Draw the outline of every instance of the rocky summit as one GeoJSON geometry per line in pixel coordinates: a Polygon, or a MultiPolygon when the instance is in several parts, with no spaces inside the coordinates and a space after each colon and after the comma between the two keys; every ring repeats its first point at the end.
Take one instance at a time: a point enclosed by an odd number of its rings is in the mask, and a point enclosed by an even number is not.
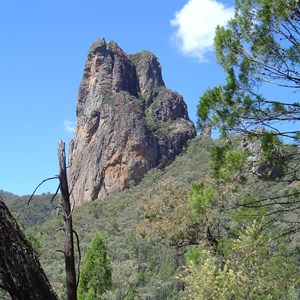
{"type": "Polygon", "coordinates": [[[193,123],[189,119],[186,104],[178,93],[166,88],[162,77],[160,64],[155,56],[149,51],[144,51],[131,55],[126,54],[115,42],[107,42],[102,38],[93,43],[89,50],[79,89],[77,103],[77,129],[69,147],[69,186],[72,196],[77,205],[126,189],[132,184],[140,181],[147,171],[155,167],[163,168],[170,163],[196,134],[193,123]]]}

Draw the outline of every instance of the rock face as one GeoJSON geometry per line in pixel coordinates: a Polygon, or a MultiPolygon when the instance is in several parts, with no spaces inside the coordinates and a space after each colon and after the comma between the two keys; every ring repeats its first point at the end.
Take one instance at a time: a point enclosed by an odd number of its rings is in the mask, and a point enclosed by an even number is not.
{"type": "Polygon", "coordinates": [[[263,148],[262,144],[261,137],[266,131],[262,128],[257,128],[252,131],[252,133],[257,135],[255,138],[255,136],[250,139],[246,136],[244,137],[242,142],[242,146],[245,150],[249,151],[250,155],[248,159],[251,164],[251,171],[252,175],[261,178],[268,179],[277,180],[283,176],[284,172],[285,163],[284,158],[280,153],[281,152],[278,147],[277,150],[276,159],[272,160],[264,158],[263,153],[263,148]]]}
{"type": "Polygon", "coordinates": [[[71,192],[77,205],[126,189],[132,183],[139,182],[147,171],[155,167],[163,167],[170,163],[196,133],[193,123],[189,120],[186,106],[181,96],[165,87],[162,77],[160,64],[155,56],[147,51],[140,52],[133,55],[128,55],[114,42],[106,43],[105,39],[99,39],[90,47],[78,93],[77,106],[77,113],[78,121],[75,135],[69,146],[69,183],[71,192]]]}

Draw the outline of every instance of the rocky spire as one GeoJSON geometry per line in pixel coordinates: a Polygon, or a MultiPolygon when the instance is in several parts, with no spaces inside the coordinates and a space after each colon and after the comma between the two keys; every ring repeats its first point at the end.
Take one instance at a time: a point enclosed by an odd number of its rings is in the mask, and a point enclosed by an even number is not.
{"type": "Polygon", "coordinates": [[[181,96],[165,87],[162,77],[160,64],[157,59],[151,52],[145,51],[132,55],[128,55],[114,42],[107,43],[104,39],[99,39],[90,47],[78,93],[77,106],[77,113],[78,121],[75,135],[70,144],[69,151],[69,177],[70,189],[77,204],[81,204],[127,188],[131,183],[140,181],[146,172],[153,167],[163,167],[169,164],[195,134],[194,124],[189,120],[186,105],[181,96]]]}

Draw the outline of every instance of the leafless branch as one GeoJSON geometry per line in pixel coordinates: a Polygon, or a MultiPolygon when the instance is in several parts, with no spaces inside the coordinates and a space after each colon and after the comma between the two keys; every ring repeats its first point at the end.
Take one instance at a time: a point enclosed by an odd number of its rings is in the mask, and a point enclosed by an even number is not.
{"type": "Polygon", "coordinates": [[[48,178],[42,181],[35,189],[29,199],[27,203],[29,206],[30,202],[35,194],[35,193],[40,186],[47,181],[49,181],[55,179],[59,179],[59,176],[56,175],[56,176],[48,178]]]}
{"type": "Polygon", "coordinates": [[[59,184],[56,191],[53,196],[51,200],[51,202],[52,204],[54,200],[56,196],[57,196],[60,189],[60,184],[59,184]]]}
{"type": "Polygon", "coordinates": [[[78,253],[78,257],[77,272],[77,279],[76,286],[78,287],[79,282],[80,278],[80,270],[81,256],[82,258],[81,253],[80,244],[79,237],[76,231],[73,228],[73,233],[75,234],[77,246],[78,253]]]}

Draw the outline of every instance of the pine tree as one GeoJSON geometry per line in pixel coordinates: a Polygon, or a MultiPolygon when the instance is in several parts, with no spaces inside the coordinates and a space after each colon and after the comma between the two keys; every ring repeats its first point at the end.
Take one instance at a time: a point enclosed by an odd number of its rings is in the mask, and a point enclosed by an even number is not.
{"type": "Polygon", "coordinates": [[[84,259],[83,265],[81,269],[81,272],[78,290],[78,300],[94,300],[101,299],[101,297],[106,291],[112,287],[112,275],[111,264],[109,259],[107,255],[107,251],[103,240],[100,234],[96,233],[93,238],[90,248],[87,249],[84,259]]]}
{"type": "Polygon", "coordinates": [[[215,41],[215,46],[217,58],[227,75],[227,84],[207,90],[201,98],[198,107],[198,124],[201,129],[208,121],[219,126],[223,131],[240,131],[248,133],[257,127],[264,127],[272,131],[273,135],[281,136],[299,141],[300,133],[296,126],[291,126],[296,121],[300,121],[300,102],[293,102],[291,95],[300,89],[300,71],[299,67],[300,51],[300,10],[299,1],[291,0],[235,0],[235,14],[226,27],[217,26],[215,41]],[[277,94],[272,96],[262,92],[264,87],[276,88],[277,94]],[[278,126],[286,123],[290,126],[278,126]]]}

